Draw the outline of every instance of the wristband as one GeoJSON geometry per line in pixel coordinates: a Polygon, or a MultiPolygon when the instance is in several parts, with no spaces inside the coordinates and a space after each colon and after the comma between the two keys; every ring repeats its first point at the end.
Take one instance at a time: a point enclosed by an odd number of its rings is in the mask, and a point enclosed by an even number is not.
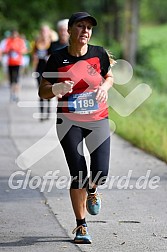
{"type": "Polygon", "coordinates": [[[57,86],[56,88],[57,84],[53,84],[52,87],[52,93],[56,96],[60,95],[58,94],[57,93],[57,86]]]}

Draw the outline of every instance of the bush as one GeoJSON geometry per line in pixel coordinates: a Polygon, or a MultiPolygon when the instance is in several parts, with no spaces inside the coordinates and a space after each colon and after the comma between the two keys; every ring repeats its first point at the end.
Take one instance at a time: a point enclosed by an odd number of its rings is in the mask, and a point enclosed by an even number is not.
{"type": "Polygon", "coordinates": [[[141,79],[142,79],[143,82],[149,82],[149,84],[153,87],[151,88],[155,88],[159,91],[162,92],[164,89],[164,87],[162,79],[160,74],[156,68],[153,64],[152,59],[152,51],[161,45],[155,44],[151,44],[139,47],[137,54],[137,64],[134,70],[134,72],[135,76],[141,79]]]}

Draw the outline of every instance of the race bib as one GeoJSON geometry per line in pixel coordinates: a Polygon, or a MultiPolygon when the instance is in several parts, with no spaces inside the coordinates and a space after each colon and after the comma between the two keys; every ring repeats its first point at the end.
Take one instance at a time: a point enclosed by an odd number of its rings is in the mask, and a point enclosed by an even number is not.
{"type": "Polygon", "coordinates": [[[19,55],[17,52],[13,51],[11,51],[10,54],[10,58],[12,59],[16,59],[19,55]]]}
{"type": "Polygon", "coordinates": [[[70,95],[68,98],[68,108],[70,112],[82,114],[89,114],[95,111],[99,108],[99,106],[96,100],[96,93],[94,92],[86,92],[88,93],[74,94],[70,95]]]}

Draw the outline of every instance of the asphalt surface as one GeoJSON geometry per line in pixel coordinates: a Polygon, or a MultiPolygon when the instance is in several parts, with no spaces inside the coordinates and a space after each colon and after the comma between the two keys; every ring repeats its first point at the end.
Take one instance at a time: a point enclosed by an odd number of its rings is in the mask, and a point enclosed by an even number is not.
{"type": "MultiPolygon", "coordinates": [[[[111,139],[111,154],[109,180],[104,188],[99,189],[102,199],[102,208],[100,214],[96,216],[87,215],[87,220],[89,231],[93,241],[91,245],[74,245],[73,240],[74,236],[71,231],[75,228],[75,218],[72,209],[68,191],[69,183],[69,175],[63,152],[58,143],[55,130],[55,111],[56,101],[52,100],[52,112],[50,120],[40,122],[36,81],[32,77],[21,78],[22,87],[19,104],[9,102],[9,88],[7,84],[1,85],[0,90],[0,201],[0,251],[35,252],[59,251],[110,252],[143,252],[167,251],[167,173],[167,165],[156,158],[134,147],[113,133],[111,139]],[[51,181],[51,176],[55,175],[55,179],[51,181]]],[[[87,157],[88,165],[90,159],[87,157]]]]}

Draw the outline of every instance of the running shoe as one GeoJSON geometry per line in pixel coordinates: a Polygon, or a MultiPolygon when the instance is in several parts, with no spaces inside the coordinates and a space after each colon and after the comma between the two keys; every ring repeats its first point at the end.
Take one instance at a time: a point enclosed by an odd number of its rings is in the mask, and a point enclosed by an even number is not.
{"type": "Polygon", "coordinates": [[[97,191],[97,188],[96,191],[94,193],[90,193],[87,189],[88,196],[87,197],[86,206],[88,213],[92,215],[96,215],[100,212],[101,206],[101,199],[97,191]]]}
{"type": "Polygon", "coordinates": [[[74,239],[74,243],[83,244],[91,244],[92,242],[90,235],[88,234],[87,225],[85,224],[83,224],[79,226],[74,229],[72,233],[74,234],[76,231],[76,235],[74,239]]]}

